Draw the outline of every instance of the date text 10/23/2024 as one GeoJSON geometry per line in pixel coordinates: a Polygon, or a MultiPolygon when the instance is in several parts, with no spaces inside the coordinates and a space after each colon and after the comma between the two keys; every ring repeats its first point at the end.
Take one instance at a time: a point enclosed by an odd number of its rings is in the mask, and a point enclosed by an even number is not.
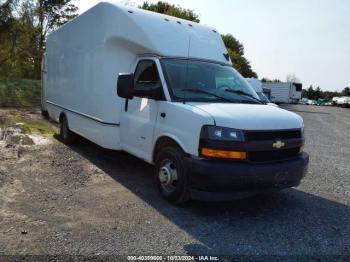
{"type": "Polygon", "coordinates": [[[205,255],[201,256],[177,256],[173,255],[169,256],[160,256],[156,255],[158,256],[127,256],[127,260],[130,261],[218,261],[220,260],[219,257],[215,256],[209,256],[205,255]]]}

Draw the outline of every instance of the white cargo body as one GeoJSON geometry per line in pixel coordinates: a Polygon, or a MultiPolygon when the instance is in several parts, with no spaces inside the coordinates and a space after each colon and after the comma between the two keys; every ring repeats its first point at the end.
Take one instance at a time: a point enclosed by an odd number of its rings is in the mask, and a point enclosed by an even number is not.
{"type": "Polygon", "coordinates": [[[301,84],[286,82],[280,82],[272,83],[268,82],[270,83],[262,83],[263,88],[271,90],[271,96],[270,98],[271,102],[278,103],[299,103],[299,102],[301,98],[302,90],[302,86],[301,84]]]}
{"type": "Polygon", "coordinates": [[[56,120],[59,119],[60,108],[81,114],[70,114],[73,119],[70,124],[70,128],[76,132],[104,147],[112,149],[121,149],[119,128],[122,103],[122,99],[116,95],[116,82],[119,73],[132,71],[136,65],[138,57],[153,55],[176,57],[189,57],[221,61],[219,62],[230,64],[223,55],[227,52],[218,32],[211,28],[187,21],[137,9],[127,8],[106,3],[101,3],[49,35],[47,42],[47,87],[46,102],[50,116],[56,120]]]}
{"type": "Polygon", "coordinates": [[[49,35],[43,71],[42,109],[47,112],[50,118],[60,123],[60,135],[64,143],[71,143],[78,134],[105,148],[125,151],[155,166],[155,182],[162,196],[174,204],[184,202],[190,198],[219,199],[233,198],[232,194],[282,189],[298,185],[307,172],[308,156],[303,150],[304,140],[304,125],[301,117],[289,111],[265,105],[240,74],[233,68],[220,34],[213,28],[188,21],[143,10],[104,3],[100,3],[49,35]]]}

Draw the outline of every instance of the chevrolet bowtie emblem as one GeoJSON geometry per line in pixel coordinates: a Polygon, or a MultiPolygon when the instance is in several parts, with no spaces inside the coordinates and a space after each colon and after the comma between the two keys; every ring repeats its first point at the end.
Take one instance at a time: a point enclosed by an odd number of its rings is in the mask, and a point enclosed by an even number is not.
{"type": "Polygon", "coordinates": [[[273,143],[273,148],[279,149],[285,146],[285,143],[281,141],[276,141],[278,142],[273,143]]]}

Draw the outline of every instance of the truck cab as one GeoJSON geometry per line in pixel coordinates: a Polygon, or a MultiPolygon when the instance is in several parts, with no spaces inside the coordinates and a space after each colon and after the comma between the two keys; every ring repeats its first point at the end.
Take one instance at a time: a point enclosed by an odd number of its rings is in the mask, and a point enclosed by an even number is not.
{"type": "Polygon", "coordinates": [[[307,172],[308,156],[304,151],[304,127],[302,118],[294,113],[268,105],[261,100],[254,90],[237,71],[230,66],[213,61],[207,61],[196,59],[150,56],[152,57],[139,57],[132,73],[119,75],[117,95],[125,99],[120,125],[122,149],[155,165],[155,180],[162,195],[170,201],[178,203],[193,198],[206,199],[218,198],[223,199],[239,193],[254,193],[265,191],[278,190],[298,185],[307,172]]]}

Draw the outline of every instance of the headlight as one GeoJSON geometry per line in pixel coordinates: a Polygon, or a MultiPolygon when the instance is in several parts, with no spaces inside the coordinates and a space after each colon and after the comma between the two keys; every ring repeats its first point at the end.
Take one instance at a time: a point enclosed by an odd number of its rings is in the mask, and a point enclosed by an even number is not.
{"type": "Polygon", "coordinates": [[[244,141],[244,135],[243,131],[235,129],[222,127],[214,126],[204,126],[201,131],[201,139],[217,140],[222,141],[244,141]]]}

